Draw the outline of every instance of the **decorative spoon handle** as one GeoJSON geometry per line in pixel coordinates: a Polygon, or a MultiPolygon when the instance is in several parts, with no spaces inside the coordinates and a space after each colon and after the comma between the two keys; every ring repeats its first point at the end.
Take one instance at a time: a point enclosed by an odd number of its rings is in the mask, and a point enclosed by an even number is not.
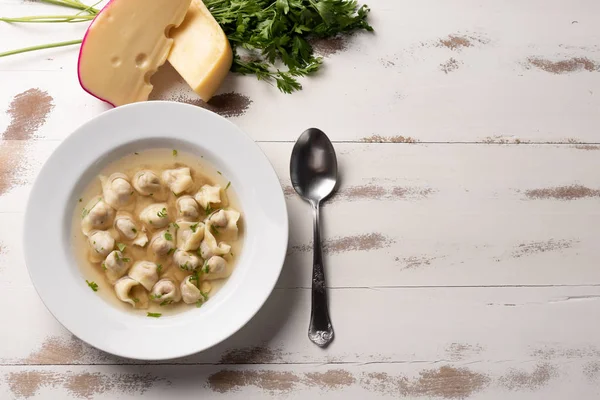
{"type": "Polygon", "coordinates": [[[319,346],[325,347],[334,339],[334,333],[329,316],[327,296],[320,235],[319,210],[319,203],[315,202],[313,205],[314,225],[313,223],[314,237],[313,270],[312,281],[312,303],[310,323],[308,334],[310,340],[319,346]]]}

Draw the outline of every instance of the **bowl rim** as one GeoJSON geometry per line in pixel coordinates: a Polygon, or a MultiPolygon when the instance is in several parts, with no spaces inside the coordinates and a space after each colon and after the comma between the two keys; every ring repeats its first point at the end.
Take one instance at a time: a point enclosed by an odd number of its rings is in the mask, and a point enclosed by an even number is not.
{"type": "MultiPolygon", "coordinates": [[[[65,138],[47,159],[38,173],[27,200],[23,238],[25,262],[32,282],[43,303],[56,320],[73,334],[88,344],[101,350],[122,357],[143,360],[167,360],[186,356],[206,350],[225,340],[246,325],[262,307],[274,289],[282,271],[287,251],[289,236],[289,218],[283,190],[273,166],[262,150],[250,136],[230,121],[212,112],[196,106],[170,101],[153,101],[125,105],[103,112],[82,125],[65,138]],[[199,345],[183,348],[179,345],[175,346],[178,350],[149,353],[140,352],[139,347],[134,351],[123,351],[120,347],[108,346],[88,335],[89,329],[81,329],[73,323],[73,316],[67,316],[70,311],[64,311],[57,305],[56,299],[48,294],[48,284],[42,281],[39,263],[38,249],[35,244],[40,235],[36,229],[30,229],[37,224],[40,213],[37,195],[42,194],[45,187],[43,182],[60,161],[59,156],[70,146],[97,129],[101,122],[110,124],[111,119],[118,121],[120,116],[146,112],[157,115],[167,112],[194,115],[200,120],[212,121],[223,130],[230,139],[237,137],[238,145],[244,147],[245,155],[253,160],[260,168],[260,173],[266,174],[262,177],[276,206],[278,215],[274,219],[278,225],[277,234],[277,247],[271,254],[273,267],[267,271],[270,275],[262,278],[263,285],[251,302],[244,305],[242,316],[230,317],[236,322],[225,325],[221,333],[204,342],[198,341],[199,345]]],[[[160,318],[155,321],[145,321],[142,325],[158,328],[163,323],[158,320],[176,319],[181,315],[186,315],[192,312],[187,310],[172,317],[160,318]]],[[[98,172],[110,162],[98,163],[97,154],[80,157],[87,157],[88,168],[96,163],[98,172]]],[[[186,141],[189,136],[182,138],[183,133],[177,133],[175,137],[155,135],[147,139],[180,140],[186,141]]],[[[116,307],[106,306],[106,302],[100,299],[107,309],[115,309],[102,315],[102,321],[118,312],[116,307]]],[[[207,314],[216,317],[215,310],[219,308],[220,304],[215,304],[207,314]]],[[[241,286],[245,282],[241,281],[229,292],[242,291],[241,286]]],[[[76,265],[64,267],[74,269],[83,275],[82,268],[76,265]]],[[[180,318],[180,322],[165,325],[181,327],[185,318],[180,318]]],[[[200,139],[196,143],[199,148],[209,146],[200,139]]],[[[244,238],[243,255],[248,247],[248,238],[244,238]]],[[[122,145],[127,144],[127,138],[118,138],[122,145]]],[[[133,329],[131,326],[124,327],[119,325],[117,330],[133,329]]],[[[230,301],[230,294],[219,302],[230,301]]],[[[245,211],[244,201],[240,198],[241,208],[245,211]]],[[[73,208],[65,205],[64,209],[69,209],[72,216],[73,208]]],[[[241,257],[235,270],[239,269],[243,257],[241,257]]],[[[84,172],[74,173],[80,178],[84,172]]],[[[71,310],[76,306],[64,305],[71,310]]],[[[143,316],[145,320],[156,320],[143,316]]],[[[62,229],[64,241],[65,226],[62,229]]],[[[142,136],[135,140],[145,140],[142,136]]],[[[83,293],[78,288],[75,293],[83,293]]],[[[246,270],[244,277],[250,274],[246,270]]],[[[221,294],[220,290],[215,297],[221,294]]],[[[234,277],[235,273],[227,281],[234,277]]]]}

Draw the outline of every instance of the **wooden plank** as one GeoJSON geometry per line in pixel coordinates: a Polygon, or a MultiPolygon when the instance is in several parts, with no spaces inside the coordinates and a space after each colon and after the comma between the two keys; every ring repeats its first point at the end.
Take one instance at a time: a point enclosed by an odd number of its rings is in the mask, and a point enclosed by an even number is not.
{"type": "MultiPolygon", "coordinates": [[[[600,255],[596,240],[600,233],[599,191],[596,174],[600,166],[597,151],[581,149],[575,146],[531,145],[458,145],[337,144],[342,182],[339,191],[323,209],[323,215],[328,283],[334,287],[521,285],[600,284],[600,272],[596,264],[600,255]]],[[[0,231],[0,242],[5,247],[0,259],[0,286],[29,285],[23,259],[21,241],[22,217],[32,177],[58,143],[45,141],[0,142],[0,150],[6,159],[1,182],[8,182],[0,201],[0,225],[12,227],[0,231]],[[24,181],[11,181],[19,171],[29,171],[24,181]]],[[[309,207],[293,193],[287,177],[291,143],[260,143],[261,147],[272,161],[285,189],[291,226],[288,256],[279,287],[310,287],[312,220],[309,207]]]]}
{"type": "MultiPolygon", "coordinates": [[[[600,287],[547,287],[543,288],[435,288],[375,289],[353,288],[329,290],[330,310],[337,337],[325,352],[307,340],[307,331],[310,309],[310,291],[306,289],[276,289],[262,309],[247,325],[225,342],[200,354],[160,364],[333,364],[337,365],[382,363],[442,365],[455,362],[465,366],[486,362],[499,364],[510,363],[563,365],[572,362],[591,363],[600,361],[600,326],[592,316],[600,312],[600,287]]],[[[19,307],[6,307],[3,313],[3,322],[12,329],[0,330],[0,342],[9,344],[2,347],[1,365],[137,364],[137,362],[107,355],[74,338],[58,324],[44,307],[32,287],[2,288],[3,295],[19,307]],[[14,340],[16,331],[20,340],[14,340]]],[[[89,315],[89,323],[94,323],[94,317],[89,315]]]]}
{"type": "MultiPolygon", "coordinates": [[[[256,140],[294,140],[306,127],[317,126],[339,141],[503,142],[597,142],[596,129],[599,123],[600,63],[600,4],[591,0],[574,1],[566,13],[561,1],[530,0],[525,7],[520,1],[481,4],[474,0],[447,1],[431,0],[408,4],[392,0],[371,1],[372,19],[377,34],[361,34],[320,44],[316,49],[327,58],[325,68],[315,77],[304,81],[305,90],[289,96],[251,77],[231,76],[220,92],[234,92],[233,96],[218,98],[217,103],[233,109],[241,102],[246,105],[234,116],[236,122],[256,140]],[[277,110],[266,117],[263,110],[277,110]]],[[[11,97],[34,86],[47,90],[56,101],[55,128],[47,131],[55,138],[64,138],[71,130],[105,107],[79,89],[75,74],[77,49],[61,49],[0,60],[0,79],[3,83],[0,104],[8,104],[11,97]]],[[[12,38],[0,41],[0,48],[26,46],[46,40],[65,40],[80,36],[86,24],[26,27],[0,24],[0,38],[12,38]]],[[[159,87],[152,97],[194,102],[194,96],[172,69],[164,68],[154,80],[159,87]]],[[[39,7],[0,3],[0,15],[21,15],[26,8],[33,13],[39,7]]]]}
{"type": "Polygon", "coordinates": [[[262,399],[266,398],[287,399],[321,398],[336,399],[387,399],[391,398],[414,399],[455,399],[488,400],[506,398],[522,400],[542,398],[552,400],[569,398],[592,399],[599,394],[597,369],[594,364],[572,362],[559,365],[515,362],[495,363],[485,360],[477,364],[465,366],[457,363],[441,364],[365,364],[339,366],[333,365],[260,365],[237,367],[207,366],[159,366],[27,367],[0,367],[0,394],[10,398],[45,399],[50,398],[73,399],[89,398],[100,399],[136,399],[143,395],[144,399],[176,398],[181,399],[262,399]]]}

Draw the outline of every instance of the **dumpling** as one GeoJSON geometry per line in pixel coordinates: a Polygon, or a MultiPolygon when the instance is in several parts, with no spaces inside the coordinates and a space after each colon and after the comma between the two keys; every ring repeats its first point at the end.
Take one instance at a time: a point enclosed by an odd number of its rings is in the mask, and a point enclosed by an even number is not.
{"type": "Polygon", "coordinates": [[[144,245],[148,242],[148,238],[145,232],[142,231],[139,226],[137,226],[131,214],[127,212],[119,211],[116,217],[113,225],[115,229],[120,235],[124,240],[128,240],[132,241],[136,239],[133,243],[141,247],[146,246],[144,245]]]}
{"type": "Polygon", "coordinates": [[[237,240],[238,236],[238,230],[237,223],[240,217],[240,213],[232,209],[223,209],[213,213],[209,218],[209,222],[213,225],[213,231],[218,233],[219,239],[230,241],[237,240]]]}
{"type": "Polygon", "coordinates": [[[212,286],[209,282],[200,282],[200,290],[197,285],[199,283],[196,275],[190,275],[181,282],[180,287],[182,297],[183,301],[187,304],[193,304],[195,303],[199,306],[203,304],[208,298],[208,294],[211,290],[212,286]]]}
{"type": "Polygon", "coordinates": [[[206,211],[210,210],[209,206],[213,204],[217,204],[221,203],[221,187],[218,185],[213,186],[209,185],[203,185],[199,191],[195,194],[194,198],[202,208],[202,209],[206,211]]]}
{"type": "Polygon", "coordinates": [[[190,275],[182,281],[180,285],[180,289],[183,301],[187,304],[193,304],[199,301],[202,296],[199,289],[193,282],[197,282],[198,280],[197,276],[193,275],[190,275]]]}
{"type": "Polygon", "coordinates": [[[90,247],[89,257],[92,262],[100,262],[105,259],[108,255],[113,249],[115,245],[115,240],[108,231],[91,231],[88,239],[88,243],[90,247]]]}
{"type": "Polygon", "coordinates": [[[231,272],[225,259],[219,256],[213,256],[206,261],[203,267],[204,277],[209,280],[226,278],[230,276],[231,272]]]}
{"type": "Polygon", "coordinates": [[[113,284],[126,273],[129,267],[130,267],[131,259],[123,256],[122,251],[115,250],[110,253],[102,264],[102,266],[110,282],[113,284]]]}
{"type": "Polygon", "coordinates": [[[198,219],[199,215],[199,207],[197,203],[192,196],[187,195],[181,197],[177,199],[176,204],[178,215],[183,218],[190,220],[194,220],[198,219]]]}
{"type": "Polygon", "coordinates": [[[134,175],[133,182],[133,186],[137,192],[141,195],[146,196],[153,196],[161,192],[162,188],[161,183],[159,178],[153,171],[149,170],[141,170],[134,175]]]}
{"type": "Polygon", "coordinates": [[[177,223],[179,227],[177,234],[177,244],[180,249],[186,251],[190,251],[197,250],[200,246],[201,241],[204,237],[204,224],[201,222],[191,222],[178,220],[177,223]]]}
{"type": "Polygon", "coordinates": [[[229,253],[232,247],[224,242],[217,243],[217,241],[211,230],[213,230],[211,221],[205,224],[204,234],[204,238],[200,246],[200,254],[202,258],[206,260],[213,256],[218,255],[223,255],[229,253]]]}
{"type": "Polygon", "coordinates": [[[200,259],[195,255],[191,253],[181,250],[176,250],[174,254],[173,259],[175,263],[181,270],[192,271],[200,266],[200,259]]]}
{"type": "Polygon", "coordinates": [[[162,179],[163,181],[175,195],[179,195],[183,193],[192,188],[193,184],[189,168],[185,167],[181,168],[169,170],[165,170],[162,174],[162,179]]]}
{"type": "Polygon", "coordinates": [[[139,282],[129,277],[123,277],[116,282],[114,288],[117,298],[122,301],[130,304],[135,307],[136,305],[135,297],[132,296],[133,288],[141,284],[139,282]]]}
{"type": "Polygon", "coordinates": [[[181,294],[179,288],[175,283],[175,282],[169,279],[161,279],[154,285],[152,289],[150,294],[150,298],[152,301],[160,303],[160,305],[167,305],[173,303],[179,302],[181,299],[181,294]]]}
{"type": "Polygon", "coordinates": [[[144,208],[140,213],[140,220],[148,226],[155,229],[163,228],[169,224],[168,205],[165,203],[154,203],[156,204],[151,204],[144,208]]]}
{"type": "Polygon", "coordinates": [[[162,230],[154,234],[154,235],[150,243],[150,249],[155,256],[162,257],[171,254],[175,251],[177,238],[176,233],[176,228],[175,224],[169,224],[168,229],[162,230]]]}
{"type": "Polygon", "coordinates": [[[155,263],[148,261],[136,261],[129,271],[128,276],[141,284],[146,290],[150,291],[154,285],[158,280],[158,267],[155,263]]]}
{"type": "Polygon", "coordinates": [[[86,236],[93,230],[103,230],[109,228],[111,225],[115,216],[115,212],[113,208],[108,205],[102,198],[98,196],[93,199],[87,204],[82,213],[82,221],[81,223],[82,231],[86,236]]]}
{"type": "Polygon", "coordinates": [[[107,177],[100,174],[99,178],[102,184],[103,197],[107,204],[116,209],[120,209],[129,206],[134,198],[133,196],[134,192],[127,176],[121,173],[115,173],[107,177]]]}

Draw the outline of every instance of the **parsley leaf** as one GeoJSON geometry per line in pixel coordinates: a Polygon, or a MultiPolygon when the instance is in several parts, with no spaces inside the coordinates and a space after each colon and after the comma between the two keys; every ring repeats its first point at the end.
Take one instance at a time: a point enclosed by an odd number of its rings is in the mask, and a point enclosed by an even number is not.
{"type": "Polygon", "coordinates": [[[166,208],[164,208],[159,212],[157,212],[157,216],[160,218],[164,218],[167,217],[167,212],[166,208]]]}
{"type": "Polygon", "coordinates": [[[162,268],[162,264],[158,264],[157,267],[157,273],[160,274],[162,270],[163,266],[162,268]]]}
{"type": "Polygon", "coordinates": [[[131,228],[131,230],[133,233],[137,233],[137,229],[135,228],[131,228]]]}
{"type": "Polygon", "coordinates": [[[373,31],[367,20],[369,9],[366,5],[359,7],[356,0],[204,0],[207,7],[225,32],[234,50],[234,57],[232,71],[244,74],[251,74],[262,80],[275,83],[282,92],[289,93],[302,88],[297,78],[315,73],[322,64],[322,59],[314,55],[310,41],[335,37],[340,34],[360,30],[373,31]],[[237,53],[240,48],[248,50],[253,57],[249,59],[242,59],[237,53]],[[281,63],[287,68],[283,70],[278,67],[281,63]]]}
{"type": "Polygon", "coordinates": [[[152,313],[148,312],[147,314],[147,318],[148,317],[158,318],[161,317],[162,314],[160,313],[152,313]]]}
{"type": "Polygon", "coordinates": [[[121,243],[117,243],[117,247],[119,250],[119,251],[123,252],[125,250],[126,246],[125,244],[121,243]]]}
{"type": "Polygon", "coordinates": [[[98,290],[98,286],[94,281],[90,282],[91,281],[86,280],[86,282],[91,289],[95,292],[99,291],[98,290]]]}
{"type": "Polygon", "coordinates": [[[79,198],[79,202],[82,202],[82,198],[79,198]]]}
{"type": "Polygon", "coordinates": [[[197,223],[192,225],[191,224],[190,228],[194,234],[195,232],[196,234],[196,231],[198,227],[199,223],[197,223]]]}
{"type": "Polygon", "coordinates": [[[174,221],[173,226],[178,229],[181,227],[176,223],[174,221]]]}
{"type": "Polygon", "coordinates": [[[226,186],[225,189],[226,190],[230,187],[231,183],[230,181],[229,181],[226,186]]]}
{"type": "Polygon", "coordinates": [[[203,301],[199,299],[196,303],[196,307],[199,308],[203,305],[203,301]]]}
{"type": "Polygon", "coordinates": [[[202,267],[204,273],[209,273],[209,269],[208,260],[205,260],[203,267],[203,269],[202,267]]]}
{"type": "Polygon", "coordinates": [[[200,293],[204,299],[205,302],[208,298],[208,294],[207,294],[202,291],[200,291],[200,293]]]}
{"type": "Polygon", "coordinates": [[[171,248],[168,252],[167,255],[170,255],[174,253],[175,252],[175,248],[171,248]]]}
{"type": "Polygon", "coordinates": [[[138,303],[140,300],[137,298],[133,298],[131,299],[135,302],[133,303],[138,303]]]}
{"type": "Polygon", "coordinates": [[[164,236],[166,240],[171,241],[173,240],[173,236],[169,232],[165,232],[164,236]]]}
{"type": "Polygon", "coordinates": [[[174,301],[170,300],[165,300],[158,305],[161,306],[169,305],[174,301]]]}
{"type": "Polygon", "coordinates": [[[219,230],[213,225],[212,224],[210,225],[211,231],[212,231],[214,235],[218,235],[219,234],[219,230]]]}
{"type": "Polygon", "coordinates": [[[178,151],[174,149],[172,152],[173,156],[177,156],[178,155],[178,151]]]}

